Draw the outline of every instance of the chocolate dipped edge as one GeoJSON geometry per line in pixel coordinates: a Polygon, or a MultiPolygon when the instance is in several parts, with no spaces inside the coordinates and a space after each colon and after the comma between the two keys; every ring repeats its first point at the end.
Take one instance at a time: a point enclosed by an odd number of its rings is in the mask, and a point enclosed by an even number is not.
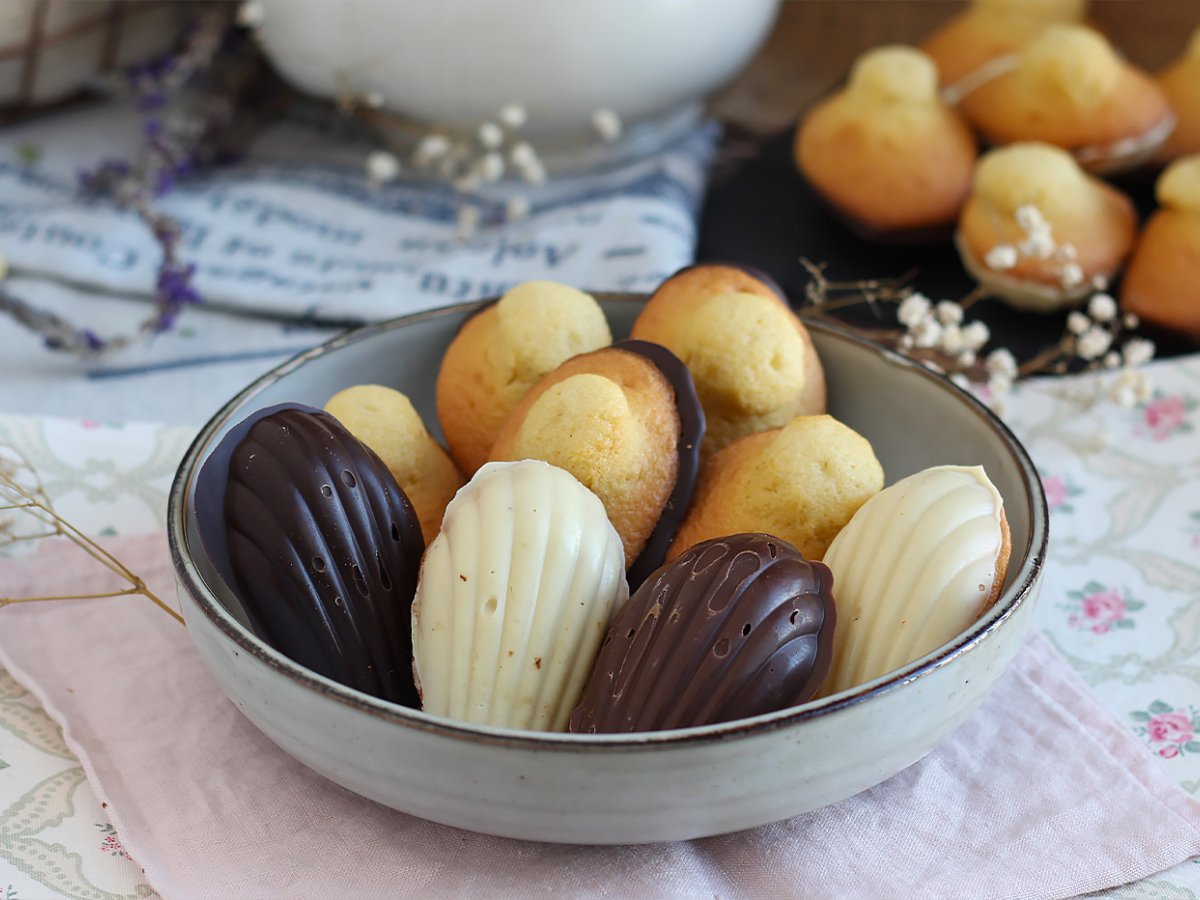
{"type": "Polygon", "coordinates": [[[642,356],[659,369],[672,387],[680,426],[680,435],[677,445],[678,469],[675,483],[664,507],[641,552],[626,571],[631,594],[664,563],[666,554],[690,504],[700,468],[700,446],[706,430],[705,416],[696,392],[693,377],[683,362],[667,348],[652,342],[634,339],[626,339],[614,343],[612,347],[642,356]]]}

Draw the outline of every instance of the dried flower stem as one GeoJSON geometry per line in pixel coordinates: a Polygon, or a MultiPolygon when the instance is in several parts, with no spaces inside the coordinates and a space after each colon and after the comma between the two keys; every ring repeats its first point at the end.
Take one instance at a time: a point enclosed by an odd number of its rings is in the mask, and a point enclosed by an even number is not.
{"type": "Polygon", "coordinates": [[[116,557],[55,512],[46,502],[19,484],[8,473],[0,472],[0,495],[15,500],[0,508],[4,510],[24,510],[39,521],[53,526],[53,530],[44,534],[32,536],[12,536],[10,542],[33,540],[51,536],[61,536],[68,539],[101,565],[127,582],[128,587],[107,592],[21,597],[0,596],[0,607],[22,603],[70,600],[80,600],[139,595],[143,596],[180,623],[185,624],[181,615],[158,597],[141,579],[116,557]]]}

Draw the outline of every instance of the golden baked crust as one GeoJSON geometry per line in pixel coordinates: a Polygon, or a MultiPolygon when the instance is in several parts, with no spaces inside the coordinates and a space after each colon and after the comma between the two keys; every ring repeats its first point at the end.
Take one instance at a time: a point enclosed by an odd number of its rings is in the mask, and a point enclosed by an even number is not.
{"type": "Polygon", "coordinates": [[[1036,300],[1069,299],[1089,293],[1093,277],[1111,278],[1128,254],[1134,239],[1137,221],[1132,201],[1117,189],[1082,171],[1067,152],[1045,144],[1023,143],[1000,148],[983,155],[977,168],[971,195],[960,217],[956,240],[963,262],[976,278],[998,294],[1034,307],[1036,300]],[[998,245],[1017,246],[1028,236],[1018,223],[1016,211],[1026,205],[1035,207],[1049,225],[1056,245],[1070,244],[1074,252],[1073,262],[1080,267],[1081,277],[1077,285],[1063,286],[1061,261],[1052,256],[1022,255],[1013,267],[994,272],[984,263],[989,251],[998,245]]]}
{"type": "Polygon", "coordinates": [[[1123,310],[1137,315],[1147,322],[1180,333],[1200,342],[1200,154],[1173,162],[1159,178],[1156,191],[1162,208],[1154,213],[1146,223],[1122,282],[1121,303],[1123,310]]]}
{"type": "Polygon", "coordinates": [[[825,411],[824,374],[807,330],[773,287],[744,270],[724,265],[699,265],[684,270],[663,282],[634,323],[631,337],[664,345],[683,361],[692,374],[708,426],[701,452],[707,456],[746,434],[780,426],[797,415],[825,411]]]}
{"type": "Polygon", "coordinates": [[[639,556],[675,485],[679,463],[677,452],[680,424],[673,387],[663,373],[646,357],[614,346],[572,358],[539,381],[518,404],[500,430],[490,455],[491,460],[540,459],[566,470],[599,497],[624,546],[627,567],[639,556]]]}
{"type": "Polygon", "coordinates": [[[942,84],[953,84],[991,61],[1020,50],[1052,24],[1078,22],[1082,17],[1086,0],[975,0],[965,11],[946,22],[921,44],[921,48],[936,64],[942,84]]]}
{"type": "Polygon", "coordinates": [[[325,409],[380,458],[409,499],[418,517],[425,544],[431,542],[439,530],[446,505],[465,481],[446,452],[429,433],[409,399],[401,392],[380,385],[359,385],[340,391],[326,403],[325,409]]]}
{"type": "Polygon", "coordinates": [[[1178,122],[1160,150],[1157,158],[1163,162],[1200,152],[1200,26],[1193,33],[1183,56],[1159,73],[1156,79],[1176,114],[1178,122]]]}
{"type": "Polygon", "coordinates": [[[740,532],[761,531],[793,543],[806,559],[820,560],[835,536],[863,503],[883,488],[883,471],[867,439],[829,415],[799,416],[782,428],[743,437],[709,459],[704,466],[691,507],[667,556],[671,560],[700,541],[740,532]]]}
{"type": "Polygon", "coordinates": [[[1124,169],[1152,155],[1166,138],[1174,122],[1174,114],[1163,91],[1153,79],[1121,59],[1100,33],[1078,25],[1055,25],[1048,28],[1022,51],[1014,69],[984,82],[964,96],[960,109],[993,145],[1030,140],[1049,143],[1071,151],[1089,170],[1106,172],[1124,169]]]}
{"type": "Polygon", "coordinates": [[[609,345],[612,337],[605,316],[594,299],[581,291],[554,282],[534,281],[512,288],[496,303],[471,316],[446,350],[436,381],[436,410],[453,459],[468,476],[487,460],[495,435],[518,401],[543,376],[571,357],[609,345]]]}
{"type": "Polygon", "coordinates": [[[928,229],[953,222],[967,194],[977,152],[975,138],[957,113],[942,103],[937,93],[937,74],[931,60],[913,48],[895,46],[872,49],[856,61],[846,89],[819,103],[805,116],[797,130],[793,150],[796,164],[812,186],[860,232],[883,235],[928,229]]]}

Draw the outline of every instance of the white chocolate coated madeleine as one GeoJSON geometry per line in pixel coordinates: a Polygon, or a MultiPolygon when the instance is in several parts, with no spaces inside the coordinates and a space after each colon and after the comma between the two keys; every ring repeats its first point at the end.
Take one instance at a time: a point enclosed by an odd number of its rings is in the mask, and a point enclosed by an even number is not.
{"type": "Polygon", "coordinates": [[[803,119],[794,138],[794,162],[813,188],[857,230],[870,237],[915,236],[953,222],[966,195],[977,151],[975,139],[960,116],[942,102],[937,90],[937,71],[932,61],[917,49],[898,45],[872,49],[855,62],[846,88],[816,105],[803,119]]]}
{"type": "Polygon", "coordinates": [[[628,597],[622,544],[599,499],[567,472],[537,460],[486,463],[448,505],[439,535],[425,552],[413,606],[414,671],[425,711],[463,721],[534,730],[565,731],[613,613],[628,597]]]}
{"type": "Polygon", "coordinates": [[[1154,80],[1119,57],[1107,40],[1094,30],[1078,25],[1055,25],[1048,28],[1022,51],[1013,69],[988,80],[966,93],[961,102],[962,112],[989,142],[996,145],[1022,141],[1039,141],[1059,146],[1071,152],[1088,170],[1106,173],[1127,170],[1154,155],[1175,125],[1175,116],[1162,90],[1154,80]]]}
{"type": "Polygon", "coordinates": [[[824,692],[829,695],[859,685],[912,662],[961,633],[994,602],[1002,586],[1010,551],[1010,540],[1001,497],[981,467],[941,466],[920,471],[886,488],[865,503],[833,541],[823,561],[833,573],[838,616],[834,658],[824,692]]]}
{"type": "Polygon", "coordinates": [[[1069,304],[1091,292],[1094,278],[1112,279],[1131,249],[1136,231],[1136,216],[1132,202],[1120,191],[1083,171],[1069,153],[1051,145],[1033,142],[1008,145],[985,153],[976,168],[971,195],[963,209],[955,239],[964,266],[980,283],[1018,308],[1045,312],[1069,304]],[[1011,264],[998,268],[991,251],[1009,247],[1011,264]]]}

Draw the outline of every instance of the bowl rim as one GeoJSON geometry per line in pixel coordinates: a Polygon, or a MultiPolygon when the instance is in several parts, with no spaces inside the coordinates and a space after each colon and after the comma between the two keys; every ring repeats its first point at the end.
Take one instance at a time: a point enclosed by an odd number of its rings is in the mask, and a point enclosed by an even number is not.
{"type": "MultiPolygon", "coordinates": [[[[747,718],[689,728],[622,734],[579,734],[535,731],[469,723],[404,707],[361,692],[305,668],[261,641],[232,617],[205,582],[190,556],[185,514],[186,501],[203,453],[217,432],[255,395],[309,361],[363,340],[429,319],[465,315],[496,301],[496,297],[423,311],[355,328],[297,354],[258,377],[221,406],[198,432],[186,451],[173,478],[168,499],[167,528],[171,559],[177,582],[208,622],[245,653],[301,686],[378,719],[441,736],[513,748],[591,752],[622,750],[635,751],[662,744],[705,744],[762,735],[862,704],[936,672],[996,632],[1029,599],[1044,566],[1048,539],[1048,508],[1037,469],[1022,444],[1000,418],[970,393],[906,356],[825,321],[804,320],[808,329],[881,355],[888,364],[913,371],[956,396],[991,430],[1015,460],[1024,477],[1026,499],[1032,514],[1021,566],[987,613],[954,639],[906,665],[856,687],[793,707],[747,718]]],[[[644,303],[648,294],[613,292],[591,292],[598,302],[644,303]]]]}

